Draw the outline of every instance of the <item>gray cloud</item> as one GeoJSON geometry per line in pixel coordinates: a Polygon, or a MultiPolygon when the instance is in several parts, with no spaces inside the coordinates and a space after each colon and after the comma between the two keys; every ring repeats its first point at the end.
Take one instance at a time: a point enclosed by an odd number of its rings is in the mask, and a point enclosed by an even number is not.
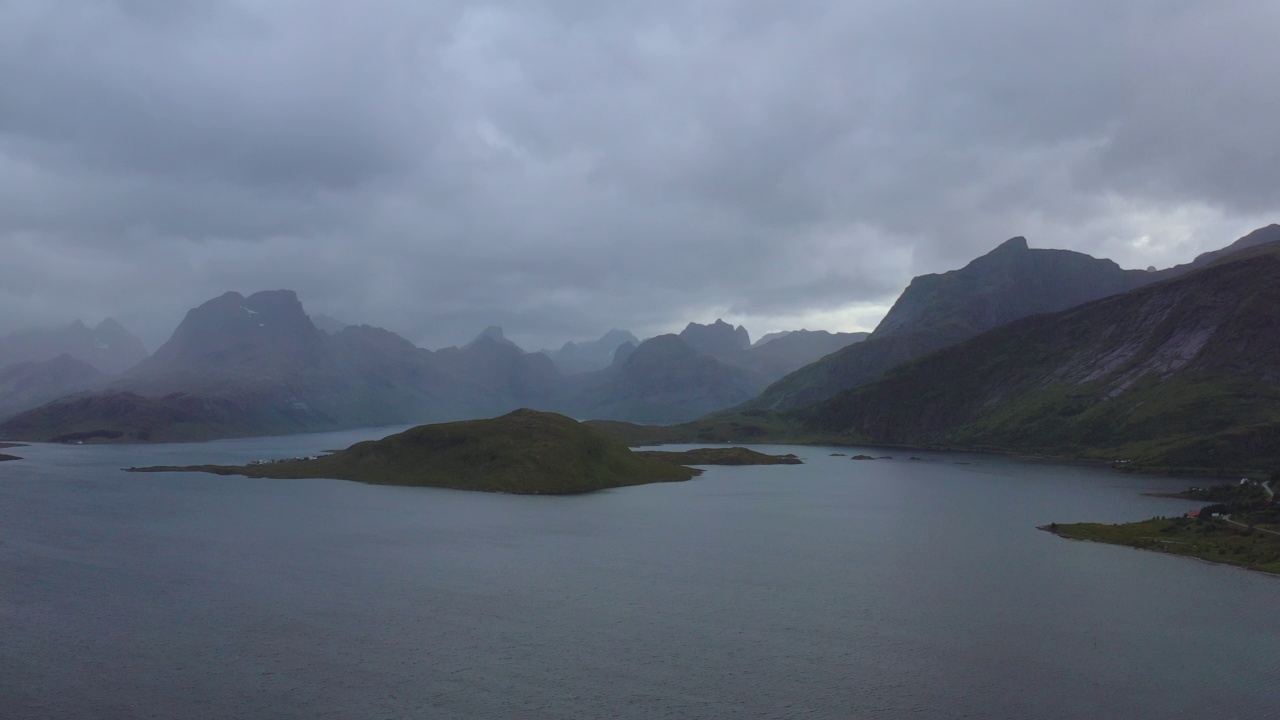
{"type": "Polygon", "coordinates": [[[1039,247],[1068,247],[1136,266],[1180,263],[1274,219],[1280,210],[1279,86],[1271,78],[1270,44],[1280,27],[1280,12],[1268,3],[1104,2],[630,2],[232,2],[0,0],[0,314],[0,330],[113,314],[159,343],[189,307],[229,289],[296,288],[310,310],[389,327],[429,347],[463,342],[487,324],[501,323],[526,347],[553,345],[623,326],[646,335],[725,315],[759,334],[792,323],[866,326],[914,274],[951,269],[1018,233],[1039,247]]]}

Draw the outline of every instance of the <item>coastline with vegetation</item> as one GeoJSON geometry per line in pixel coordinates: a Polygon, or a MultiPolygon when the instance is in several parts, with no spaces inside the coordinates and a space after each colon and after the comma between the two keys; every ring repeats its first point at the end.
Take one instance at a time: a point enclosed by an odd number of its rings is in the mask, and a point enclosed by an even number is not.
{"type": "Polygon", "coordinates": [[[1228,564],[1280,576],[1280,506],[1274,502],[1273,480],[1259,483],[1244,478],[1237,483],[1191,488],[1180,493],[1156,495],[1209,503],[1177,517],[1155,517],[1141,521],[1111,525],[1096,523],[1051,524],[1039,528],[1064,538],[1113,544],[1192,557],[1212,562],[1228,564]]]}

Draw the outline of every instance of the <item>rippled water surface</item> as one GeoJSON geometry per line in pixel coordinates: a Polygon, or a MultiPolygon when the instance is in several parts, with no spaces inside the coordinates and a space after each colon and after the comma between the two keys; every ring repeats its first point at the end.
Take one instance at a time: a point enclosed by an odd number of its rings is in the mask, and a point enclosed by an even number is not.
{"type": "Polygon", "coordinates": [[[378,487],[331,480],[275,481],[188,474],[126,474],[124,465],[212,462],[308,454],[386,433],[373,431],[148,447],[32,446],[7,451],[27,459],[0,465],[0,718],[702,718],[1274,718],[1280,705],[1280,580],[1232,568],[1116,547],[1062,540],[1034,528],[1052,521],[1119,521],[1184,512],[1187,502],[1141,496],[1143,491],[1180,489],[1186,482],[981,456],[939,455],[855,462],[822,448],[760,448],[801,454],[803,466],[712,468],[700,479],[569,497],[520,497],[440,490],[378,487]]]}

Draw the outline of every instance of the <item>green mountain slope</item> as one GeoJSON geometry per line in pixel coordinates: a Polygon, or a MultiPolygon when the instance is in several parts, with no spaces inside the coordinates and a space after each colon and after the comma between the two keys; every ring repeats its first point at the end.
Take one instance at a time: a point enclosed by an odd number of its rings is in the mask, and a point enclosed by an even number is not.
{"type": "Polygon", "coordinates": [[[847,347],[777,381],[747,406],[751,408],[785,409],[802,407],[828,398],[841,391],[874,382],[893,366],[964,340],[979,333],[1029,315],[1065,309],[1095,299],[1127,291],[1155,280],[1154,274],[1136,270],[1124,270],[1110,260],[1101,260],[1073,251],[1029,249],[1025,239],[1017,236],[959,270],[917,277],[909,285],[874,332],[865,341],[847,347]]]}
{"type": "Polygon", "coordinates": [[[1280,282],[1280,245],[1269,244],[1183,276],[1055,314],[1028,317],[899,367],[875,384],[851,390],[792,415],[805,429],[865,442],[985,448],[1131,461],[1136,464],[1193,468],[1259,468],[1280,466],[1280,282]]]}
{"type": "Polygon", "coordinates": [[[954,344],[1023,317],[1062,310],[1178,276],[1255,247],[1280,240],[1280,225],[1271,225],[1251,232],[1225,248],[1198,256],[1193,262],[1161,271],[1123,270],[1112,261],[1064,250],[1029,249],[1024,238],[1014,238],[958,270],[915,278],[872,334],[863,342],[846,348],[778,380],[742,409],[793,409],[817,403],[840,392],[874,382],[898,364],[954,344]]]}

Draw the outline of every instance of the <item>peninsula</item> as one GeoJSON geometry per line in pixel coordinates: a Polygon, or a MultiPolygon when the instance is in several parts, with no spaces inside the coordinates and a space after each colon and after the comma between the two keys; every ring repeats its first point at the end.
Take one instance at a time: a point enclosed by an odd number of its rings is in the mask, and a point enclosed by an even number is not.
{"type": "Polygon", "coordinates": [[[1209,561],[1230,564],[1265,572],[1280,574],[1280,505],[1275,505],[1270,484],[1244,480],[1239,483],[1192,489],[1170,496],[1211,503],[1177,517],[1157,517],[1142,521],[1113,525],[1095,523],[1053,524],[1040,528],[1066,538],[1101,542],[1190,556],[1209,561]]]}
{"type": "Polygon", "coordinates": [[[780,458],[737,448],[715,450],[716,455],[687,455],[680,453],[636,453],[605,433],[559,414],[522,409],[497,418],[419,426],[380,440],[362,442],[332,454],[317,457],[253,463],[242,466],[162,466],[128,469],[134,472],[198,472],[266,478],[334,478],[375,484],[433,487],[520,494],[576,494],[617,487],[687,480],[702,473],[679,462],[706,464],[799,463],[798,457],[780,458]]]}

